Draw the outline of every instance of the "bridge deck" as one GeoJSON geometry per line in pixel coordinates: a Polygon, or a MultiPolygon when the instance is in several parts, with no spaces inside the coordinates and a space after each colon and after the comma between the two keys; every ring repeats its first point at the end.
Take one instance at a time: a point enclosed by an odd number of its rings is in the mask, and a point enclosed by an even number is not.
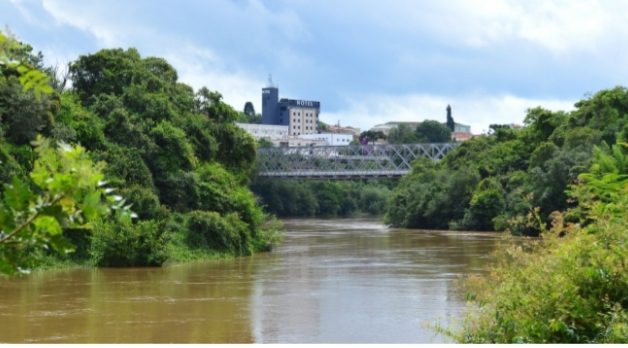
{"type": "Polygon", "coordinates": [[[389,145],[366,145],[280,148],[263,148],[258,151],[258,162],[259,176],[276,178],[320,178],[339,179],[362,178],[397,178],[411,172],[411,162],[420,157],[425,157],[437,161],[441,159],[450,151],[456,147],[459,143],[443,143],[441,144],[411,144],[389,145]]]}
{"type": "Polygon", "coordinates": [[[337,172],[329,171],[312,171],[290,172],[286,171],[282,172],[272,172],[260,173],[258,176],[280,178],[309,178],[307,179],[322,178],[347,179],[354,178],[399,178],[409,173],[409,170],[387,171],[375,170],[373,171],[341,171],[337,172]]]}

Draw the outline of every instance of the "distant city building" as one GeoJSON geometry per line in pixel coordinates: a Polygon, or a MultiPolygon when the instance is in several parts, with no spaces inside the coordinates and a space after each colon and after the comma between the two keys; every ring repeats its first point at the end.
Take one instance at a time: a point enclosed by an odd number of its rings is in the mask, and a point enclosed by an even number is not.
{"type": "MultiPolygon", "coordinates": [[[[376,125],[369,130],[375,132],[381,132],[385,135],[388,136],[391,130],[400,126],[401,125],[406,125],[412,129],[416,129],[422,122],[390,121],[383,124],[376,125]]],[[[473,135],[471,133],[471,126],[454,122],[454,129],[452,133],[452,140],[457,141],[465,141],[471,139],[473,135]]],[[[446,110],[449,117],[451,117],[452,108],[448,105],[446,110]]],[[[447,122],[441,123],[446,126],[447,122]]]]}
{"type": "Polygon", "coordinates": [[[459,124],[460,123],[455,123],[454,130],[454,132],[452,132],[452,139],[455,141],[466,141],[472,138],[471,130],[469,125],[459,124]]]}
{"type": "Polygon", "coordinates": [[[276,138],[288,138],[288,126],[275,125],[259,124],[241,123],[235,122],[236,125],[244,130],[251,135],[257,140],[262,139],[270,140],[276,138]]]}
{"type": "Polygon", "coordinates": [[[274,146],[291,147],[316,146],[326,146],[325,141],[316,139],[305,139],[301,137],[291,137],[287,139],[284,139],[276,144],[276,142],[272,142],[274,146]]]}
{"type": "Polygon", "coordinates": [[[342,126],[341,127],[339,123],[336,125],[330,125],[328,126],[326,131],[330,133],[337,134],[342,134],[351,135],[353,139],[351,140],[358,142],[361,133],[359,128],[352,127],[348,126],[342,126]]]}
{"type": "Polygon", "coordinates": [[[312,134],[302,135],[298,137],[302,139],[307,139],[324,141],[326,145],[331,146],[343,146],[348,145],[352,142],[354,138],[352,134],[327,133],[320,133],[316,134],[312,134]]]}
{"type": "Polygon", "coordinates": [[[355,136],[359,136],[361,132],[359,128],[352,127],[348,126],[333,125],[329,125],[328,127],[328,131],[329,133],[342,134],[351,134],[355,136]]]}
{"type": "Polygon", "coordinates": [[[298,136],[306,134],[316,134],[320,110],[320,102],[308,100],[287,99],[285,98],[279,99],[279,91],[277,87],[272,85],[272,81],[269,81],[269,86],[262,88],[262,123],[268,125],[283,125],[288,126],[289,135],[294,136],[298,136]]]}
{"type": "Polygon", "coordinates": [[[401,125],[406,125],[412,129],[417,129],[415,128],[423,122],[418,122],[396,121],[390,121],[383,124],[380,124],[376,125],[370,129],[370,131],[375,132],[381,132],[385,135],[388,136],[390,131],[395,128],[396,128],[401,125]]]}
{"type": "Polygon", "coordinates": [[[308,138],[300,138],[303,137],[308,137],[302,135],[301,137],[289,135],[288,126],[241,123],[236,122],[235,124],[252,136],[257,140],[263,139],[270,142],[275,146],[283,146],[287,147],[302,146],[325,146],[329,144],[324,139],[308,138]]]}
{"type": "Polygon", "coordinates": [[[455,123],[454,130],[454,134],[455,132],[464,133],[471,133],[471,127],[468,125],[461,124],[457,123],[455,123]]]}

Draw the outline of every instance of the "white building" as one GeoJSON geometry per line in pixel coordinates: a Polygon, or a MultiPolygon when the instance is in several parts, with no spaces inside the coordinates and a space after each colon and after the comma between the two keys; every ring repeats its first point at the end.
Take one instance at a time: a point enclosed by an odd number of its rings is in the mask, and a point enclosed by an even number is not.
{"type": "Polygon", "coordinates": [[[236,125],[244,130],[251,135],[257,140],[261,139],[265,139],[271,141],[276,138],[287,138],[289,134],[288,126],[282,125],[250,124],[252,123],[241,123],[235,122],[236,125]]]}
{"type": "MultiPolygon", "coordinates": [[[[271,142],[275,146],[291,147],[312,146],[324,146],[328,143],[323,139],[319,139],[312,137],[307,138],[304,136],[291,136],[289,130],[289,126],[241,123],[236,122],[235,124],[252,136],[257,140],[263,139],[271,142]]],[[[338,135],[334,135],[335,139],[338,135]]]]}
{"type": "Polygon", "coordinates": [[[314,104],[314,102],[297,100],[284,100],[283,98],[281,102],[286,104],[285,108],[289,118],[289,135],[296,136],[300,136],[308,134],[315,134],[317,131],[318,115],[319,111],[318,104],[314,104]]]}
{"type": "Polygon", "coordinates": [[[317,134],[310,134],[300,135],[299,138],[304,139],[308,139],[322,141],[325,145],[332,146],[345,146],[350,144],[353,139],[353,135],[351,134],[322,133],[317,134]]]}
{"type": "Polygon", "coordinates": [[[316,139],[310,139],[302,138],[305,136],[301,136],[297,137],[290,137],[287,139],[280,140],[278,146],[298,147],[311,146],[324,146],[328,145],[322,140],[316,139]]]}

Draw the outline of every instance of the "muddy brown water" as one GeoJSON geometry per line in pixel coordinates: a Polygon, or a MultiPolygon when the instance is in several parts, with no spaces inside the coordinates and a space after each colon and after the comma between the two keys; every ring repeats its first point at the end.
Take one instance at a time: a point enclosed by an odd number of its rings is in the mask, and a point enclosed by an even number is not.
{"type": "Polygon", "coordinates": [[[0,279],[0,342],[155,343],[415,343],[447,342],[446,338],[435,333],[428,325],[438,323],[445,324],[459,317],[464,305],[464,297],[455,280],[463,275],[485,272],[490,254],[499,244],[499,235],[488,233],[391,229],[374,220],[356,219],[317,220],[285,220],[286,229],[284,243],[273,252],[233,260],[180,264],[159,268],[105,269],[76,269],[44,272],[17,279],[0,279]]]}

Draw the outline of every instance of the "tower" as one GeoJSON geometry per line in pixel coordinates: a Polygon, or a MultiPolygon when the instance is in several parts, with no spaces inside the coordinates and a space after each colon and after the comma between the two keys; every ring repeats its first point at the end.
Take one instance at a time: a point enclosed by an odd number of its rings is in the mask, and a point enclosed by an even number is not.
{"type": "Polygon", "coordinates": [[[447,105],[446,112],[447,112],[446,125],[450,130],[452,132],[456,131],[455,130],[455,122],[452,116],[452,110],[450,105],[447,105]]]}
{"type": "Polygon", "coordinates": [[[279,124],[278,120],[279,116],[278,92],[278,88],[272,84],[272,77],[270,74],[269,77],[268,86],[262,89],[262,124],[279,124]]]}

